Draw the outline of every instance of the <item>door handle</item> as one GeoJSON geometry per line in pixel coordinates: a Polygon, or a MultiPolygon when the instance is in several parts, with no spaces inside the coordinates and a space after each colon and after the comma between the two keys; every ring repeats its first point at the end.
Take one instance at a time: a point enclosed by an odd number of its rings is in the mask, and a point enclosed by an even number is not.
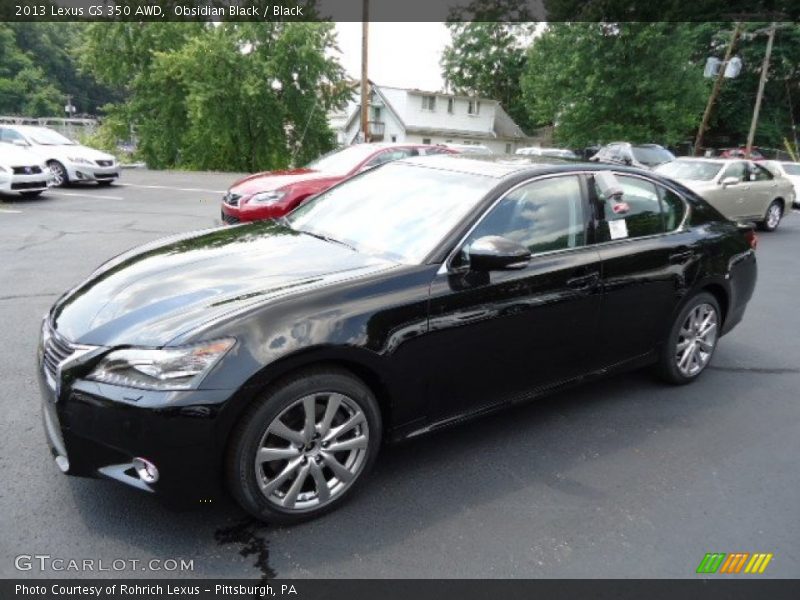
{"type": "Polygon", "coordinates": [[[694,252],[690,250],[686,250],[684,251],[680,251],[669,255],[669,262],[672,264],[682,264],[691,260],[694,256],[694,252]]]}
{"type": "Polygon", "coordinates": [[[573,289],[586,289],[594,287],[598,282],[600,278],[600,273],[596,271],[567,279],[566,285],[573,289]]]}

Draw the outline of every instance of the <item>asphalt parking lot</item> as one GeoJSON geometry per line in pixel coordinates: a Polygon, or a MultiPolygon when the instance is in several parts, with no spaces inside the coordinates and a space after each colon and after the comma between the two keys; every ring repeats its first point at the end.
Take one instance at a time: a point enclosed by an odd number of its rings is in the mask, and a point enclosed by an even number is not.
{"type": "MultiPolygon", "coordinates": [[[[54,191],[34,201],[5,197],[0,205],[0,382],[0,577],[88,576],[92,573],[14,570],[15,555],[42,554],[68,559],[193,559],[193,575],[208,577],[569,577],[691,577],[706,552],[774,552],[765,577],[800,577],[800,326],[798,261],[800,257],[800,214],[790,214],[775,234],[760,234],[758,287],[742,324],[722,340],[709,370],[693,386],[666,387],[642,372],[617,377],[383,451],[369,485],[344,508],[314,522],[285,530],[254,524],[231,501],[180,513],[165,509],[151,497],[111,482],[61,476],[45,447],[36,385],[34,356],[41,316],[59,294],[89,274],[98,264],[128,248],[165,235],[219,224],[219,197],[236,175],[125,170],[121,184],[109,188],[75,187],[54,191]]],[[[93,573],[102,576],[179,576],[187,573],[129,571],[93,573]]]]}

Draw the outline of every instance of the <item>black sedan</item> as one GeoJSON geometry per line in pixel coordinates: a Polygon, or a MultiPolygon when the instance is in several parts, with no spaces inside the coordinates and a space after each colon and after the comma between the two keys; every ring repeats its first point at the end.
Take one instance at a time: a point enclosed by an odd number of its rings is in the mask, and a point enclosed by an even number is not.
{"type": "Polygon", "coordinates": [[[320,194],[283,219],[191,233],[155,242],[114,258],[58,300],[44,320],[39,355],[45,429],[57,465],[67,474],[108,477],[166,498],[202,503],[227,488],[247,511],[270,522],[291,523],[319,515],[339,505],[364,481],[382,442],[406,439],[601,376],[650,364],[673,385],[691,382],[706,368],[721,337],[741,320],[756,282],[755,237],[752,230],[727,220],[693,192],[657,175],[625,167],[561,162],[538,163],[441,156],[399,161],[369,171],[320,194]]]}

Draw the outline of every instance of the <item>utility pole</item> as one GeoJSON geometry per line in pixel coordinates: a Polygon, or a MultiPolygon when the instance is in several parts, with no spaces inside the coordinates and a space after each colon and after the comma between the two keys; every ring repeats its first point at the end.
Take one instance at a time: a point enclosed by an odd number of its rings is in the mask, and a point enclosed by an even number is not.
{"type": "Polygon", "coordinates": [[[704,112],[701,124],[696,137],[693,154],[698,156],[702,147],[703,137],[708,125],[713,107],[719,94],[724,77],[726,67],[732,55],[736,43],[740,35],[741,29],[741,23],[737,22],[734,29],[733,33],[715,81],[704,112]]]}
{"type": "Polygon", "coordinates": [[[368,69],[368,45],[369,23],[369,0],[363,0],[362,9],[362,45],[361,68],[361,127],[364,142],[369,142],[369,92],[368,69]]]}
{"type": "Polygon", "coordinates": [[[746,147],[745,152],[745,157],[749,158],[751,153],[758,121],[763,94],[768,74],[772,50],[776,29],[776,23],[773,21],[769,29],[767,46],[760,77],[758,90],[746,147]]]}

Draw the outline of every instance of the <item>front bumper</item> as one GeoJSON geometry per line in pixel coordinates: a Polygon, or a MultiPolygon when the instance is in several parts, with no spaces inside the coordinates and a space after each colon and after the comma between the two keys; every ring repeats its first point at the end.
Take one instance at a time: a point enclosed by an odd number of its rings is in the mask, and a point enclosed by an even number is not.
{"type": "Polygon", "coordinates": [[[0,173],[0,192],[11,193],[34,192],[43,191],[47,190],[50,185],[52,180],[52,176],[49,169],[43,169],[40,173],[24,174],[0,173]]]}
{"type": "Polygon", "coordinates": [[[110,478],[142,490],[158,494],[162,499],[182,505],[204,503],[219,496],[222,490],[222,460],[225,442],[220,413],[233,392],[225,390],[197,390],[177,392],[155,392],[125,388],[76,378],[66,389],[63,383],[57,399],[53,383],[40,360],[38,371],[45,431],[51,452],[62,471],[72,475],[110,478]],[[138,477],[133,466],[134,457],[142,457],[156,465],[159,471],[159,480],[150,485],[138,477]]]}
{"type": "Polygon", "coordinates": [[[65,165],[69,179],[73,182],[95,182],[112,181],[120,177],[119,165],[115,162],[110,166],[100,166],[88,164],[83,164],[69,163],[65,165]]]}

